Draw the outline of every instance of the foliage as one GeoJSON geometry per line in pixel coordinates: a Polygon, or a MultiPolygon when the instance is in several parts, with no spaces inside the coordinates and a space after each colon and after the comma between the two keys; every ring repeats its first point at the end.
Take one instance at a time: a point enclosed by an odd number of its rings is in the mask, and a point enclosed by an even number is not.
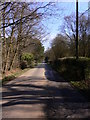
{"type": "Polygon", "coordinates": [[[89,88],[89,87],[84,80],[82,81],[71,81],[72,84],[76,87],[77,87],[82,90],[88,90],[89,88]]]}
{"type": "Polygon", "coordinates": [[[22,60],[26,60],[27,62],[31,62],[33,59],[33,54],[29,53],[24,53],[22,56],[22,60]]]}
{"type": "Polygon", "coordinates": [[[36,42],[36,44],[32,53],[34,54],[34,58],[36,61],[37,62],[41,62],[43,60],[44,54],[44,48],[41,42],[39,42],[41,41],[37,39],[36,42]]]}
{"type": "Polygon", "coordinates": [[[55,39],[54,39],[52,43],[52,48],[55,56],[55,60],[56,59],[67,56],[68,47],[67,42],[67,38],[64,36],[60,34],[59,33],[55,39]]]}
{"type": "Polygon", "coordinates": [[[38,39],[32,39],[28,40],[32,42],[30,43],[29,41],[30,44],[25,48],[23,48],[23,52],[28,53],[32,53],[34,57],[35,62],[38,63],[36,62],[41,62],[43,60],[44,54],[44,48],[40,40],[38,39]]]}
{"type": "Polygon", "coordinates": [[[78,60],[77,60],[74,58],[61,58],[63,59],[59,59],[53,62],[52,65],[64,78],[70,81],[72,80],[77,81],[84,80],[88,80],[89,79],[90,81],[90,59],[88,58],[81,58],[78,60]]]}
{"type": "Polygon", "coordinates": [[[23,69],[27,68],[28,64],[27,66],[27,61],[22,61],[20,64],[20,68],[23,69]]]}
{"type": "Polygon", "coordinates": [[[71,57],[67,58],[61,58],[52,62],[51,63],[52,67],[66,80],[72,84],[70,85],[72,85],[80,91],[87,99],[88,100],[90,100],[90,58],[80,58],[77,60],[73,57],[69,58],[71,57]]]}
{"type": "Polygon", "coordinates": [[[23,53],[21,59],[22,59],[21,68],[23,69],[27,67],[32,67],[33,63],[32,65],[34,58],[33,54],[29,53],[23,53]]]}
{"type": "MultiPolygon", "coordinates": [[[[43,35],[45,35],[44,28],[43,30],[41,21],[44,17],[48,8],[48,6],[51,6],[52,9],[51,3],[38,3],[34,2],[30,3],[21,2],[17,3],[19,2],[0,2],[0,6],[2,6],[1,10],[0,8],[1,16],[1,26],[0,26],[2,37],[2,61],[2,72],[5,73],[8,71],[12,70],[15,67],[20,67],[21,61],[21,56],[23,52],[23,48],[27,47],[27,46],[31,47],[31,45],[34,41],[35,38],[39,39],[39,41],[42,40],[43,35]],[[31,44],[31,39],[33,39],[32,43],[31,44]],[[43,9],[42,11],[39,9],[43,9]]],[[[36,46],[37,48],[37,45],[36,46]]]]}
{"type": "MultiPolygon", "coordinates": [[[[58,34],[53,40],[51,46],[51,48],[47,51],[46,52],[46,56],[48,56],[49,57],[51,61],[57,60],[58,58],[67,57],[71,57],[71,56],[75,57],[76,55],[76,19],[74,14],[70,14],[72,15],[66,16],[64,18],[64,24],[62,24],[61,29],[62,34],[58,34]]],[[[88,22],[88,17],[85,15],[81,15],[81,16],[79,15],[78,31],[79,35],[78,33],[78,40],[79,46],[78,44],[79,52],[79,56],[82,57],[90,57],[90,35],[88,30],[89,20],[88,22]]]]}
{"type": "Polygon", "coordinates": [[[59,58],[66,57],[64,56],[69,56],[69,50],[68,41],[66,40],[68,40],[66,36],[59,34],[58,34],[52,42],[51,47],[51,49],[47,51],[46,50],[45,56],[46,56],[50,59],[48,60],[54,61],[52,60],[57,60],[59,58]]]}

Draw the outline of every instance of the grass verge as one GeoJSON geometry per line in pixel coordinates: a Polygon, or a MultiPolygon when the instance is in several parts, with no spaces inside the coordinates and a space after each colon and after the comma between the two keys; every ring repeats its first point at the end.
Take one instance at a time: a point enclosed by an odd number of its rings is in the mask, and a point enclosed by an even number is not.
{"type": "Polygon", "coordinates": [[[6,76],[3,75],[3,78],[1,82],[0,83],[0,84],[4,85],[8,82],[18,77],[24,73],[25,72],[29,70],[31,68],[27,68],[22,70],[20,68],[19,71],[17,71],[13,73],[11,72],[12,73],[6,76]]]}
{"type": "Polygon", "coordinates": [[[90,100],[90,86],[85,82],[87,81],[82,80],[84,81],[70,81],[70,82],[73,86],[73,87],[77,88],[78,91],[84,96],[85,96],[85,97],[89,102],[90,100]]]}
{"type": "Polygon", "coordinates": [[[74,58],[62,58],[64,59],[59,59],[55,61],[53,61],[51,65],[60,75],[61,76],[70,83],[73,87],[77,88],[77,90],[81,92],[81,94],[85,96],[86,99],[90,101],[90,58],[79,58],[79,60],[77,60],[74,58]]]}

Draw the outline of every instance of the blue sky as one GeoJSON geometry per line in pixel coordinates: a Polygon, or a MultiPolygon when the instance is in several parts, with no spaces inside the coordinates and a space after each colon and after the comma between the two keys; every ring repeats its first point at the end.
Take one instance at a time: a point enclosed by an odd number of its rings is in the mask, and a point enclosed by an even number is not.
{"type": "MultiPolygon", "coordinates": [[[[54,39],[57,34],[60,33],[59,30],[60,25],[63,24],[63,20],[64,16],[69,15],[72,13],[75,13],[76,5],[75,7],[75,2],[66,2],[60,3],[62,2],[56,2],[56,5],[60,10],[62,7],[63,11],[59,10],[61,11],[58,11],[58,14],[61,14],[59,18],[58,16],[56,19],[56,16],[52,16],[48,19],[49,18],[44,19],[44,21],[42,22],[46,27],[46,31],[50,32],[48,33],[50,34],[45,37],[47,38],[43,38],[47,40],[44,42],[43,43],[43,44],[45,48],[46,51],[48,48],[49,48],[52,41],[52,39],[54,39]]],[[[86,2],[79,2],[79,12],[81,13],[88,9],[88,3],[86,2]]],[[[57,13],[57,11],[54,11],[54,13],[57,13]]]]}

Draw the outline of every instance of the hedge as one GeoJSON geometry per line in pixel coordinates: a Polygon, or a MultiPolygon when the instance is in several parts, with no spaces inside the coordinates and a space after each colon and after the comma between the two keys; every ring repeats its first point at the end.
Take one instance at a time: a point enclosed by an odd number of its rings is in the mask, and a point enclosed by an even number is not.
{"type": "Polygon", "coordinates": [[[68,80],[71,80],[69,81],[73,80],[77,81],[84,80],[90,80],[90,58],[80,58],[77,60],[74,58],[64,58],[56,60],[50,63],[52,64],[52,65],[60,74],[61,75],[68,80]]]}

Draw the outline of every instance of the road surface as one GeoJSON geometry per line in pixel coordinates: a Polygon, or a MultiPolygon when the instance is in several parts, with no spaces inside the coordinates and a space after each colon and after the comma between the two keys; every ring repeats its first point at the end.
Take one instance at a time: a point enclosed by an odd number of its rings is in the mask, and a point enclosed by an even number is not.
{"type": "Polygon", "coordinates": [[[90,117],[90,105],[83,97],[78,91],[71,87],[69,83],[64,80],[53,70],[46,64],[44,63],[40,64],[39,63],[38,67],[31,69],[16,79],[10,82],[3,86],[3,90],[2,111],[2,117],[5,118],[42,118],[46,120],[47,120],[50,118],[56,118],[59,120],[61,119],[59,118],[86,118],[90,117]]]}

